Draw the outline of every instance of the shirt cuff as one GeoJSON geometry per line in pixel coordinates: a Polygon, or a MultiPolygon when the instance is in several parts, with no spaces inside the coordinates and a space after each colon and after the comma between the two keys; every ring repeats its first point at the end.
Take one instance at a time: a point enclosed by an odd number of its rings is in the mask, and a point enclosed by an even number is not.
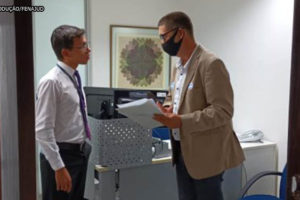
{"type": "Polygon", "coordinates": [[[47,158],[47,159],[50,164],[51,168],[55,171],[64,167],[65,167],[64,163],[60,156],[59,156],[55,158],[47,158]]]}

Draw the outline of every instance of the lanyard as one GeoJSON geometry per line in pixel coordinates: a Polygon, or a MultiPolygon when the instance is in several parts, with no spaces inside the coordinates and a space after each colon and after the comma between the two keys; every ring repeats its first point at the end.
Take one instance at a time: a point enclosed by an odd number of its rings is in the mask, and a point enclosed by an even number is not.
{"type": "Polygon", "coordinates": [[[64,69],[59,65],[57,63],[57,67],[61,70],[62,70],[63,73],[67,75],[74,85],[76,89],[79,96],[80,96],[80,92],[81,94],[80,89],[76,82],[70,75],[70,74],[67,73],[65,69],[64,69]]]}

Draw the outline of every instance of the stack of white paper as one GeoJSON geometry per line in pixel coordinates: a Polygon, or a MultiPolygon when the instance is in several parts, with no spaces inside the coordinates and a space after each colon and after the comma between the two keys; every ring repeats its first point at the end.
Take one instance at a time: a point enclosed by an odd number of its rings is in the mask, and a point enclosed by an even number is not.
{"type": "Polygon", "coordinates": [[[163,126],[161,123],[153,119],[152,118],[154,114],[163,114],[155,103],[153,99],[149,99],[143,98],[144,99],[137,100],[129,103],[123,104],[118,104],[118,112],[124,115],[143,126],[143,127],[151,129],[156,127],[163,126]]]}

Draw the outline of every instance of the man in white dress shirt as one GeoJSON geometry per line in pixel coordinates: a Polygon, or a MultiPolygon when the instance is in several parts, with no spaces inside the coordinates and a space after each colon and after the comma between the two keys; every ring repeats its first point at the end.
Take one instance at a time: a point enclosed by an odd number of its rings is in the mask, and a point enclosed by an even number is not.
{"type": "Polygon", "coordinates": [[[73,26],[63,25],[56,28],[53,32],[51,38],[51,43],[58,60],[57,64],[40,80],[37,91],[36,110],[36,139],[41,148],[40,161],[42,184],[43,200],[83,200],[84,191],[88,158],[91,151],[91,146],[84,141],[90,137],[90,133],[87,120],[85,105],[86,105],[81,83],[80,77],[77,70],[78,64],[87,64],[89,58],[90,50],[87,44],[84,30],[73,26]]]}

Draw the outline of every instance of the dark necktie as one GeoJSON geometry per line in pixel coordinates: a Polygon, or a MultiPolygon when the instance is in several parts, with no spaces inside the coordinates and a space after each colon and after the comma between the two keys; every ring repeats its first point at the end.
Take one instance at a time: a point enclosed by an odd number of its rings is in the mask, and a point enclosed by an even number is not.
{"type": "Polygon", "coordinates": [[[85,129],[86,135],[89,139],[91,139],[91,135],[90,130],[88,123],[87,118],[85,107],[85,102],[82,90],[81,79],[79,74],[77,70],[76,70],[74,74],[76,78],[78,83],[77,88],[78,86],[78,92],[80,100],[80,108],[82,115],[85,129]]]}

